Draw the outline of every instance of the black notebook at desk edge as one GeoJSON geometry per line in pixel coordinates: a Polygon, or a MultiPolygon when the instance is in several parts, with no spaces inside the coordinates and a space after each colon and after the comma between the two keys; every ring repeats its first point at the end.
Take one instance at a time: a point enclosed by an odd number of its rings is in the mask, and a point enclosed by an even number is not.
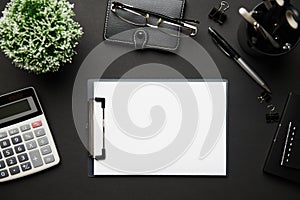
{"type": "Polygon", "coordinates": [[[289,93],[280,122],[277,129],[267,158],[265,164],[264,168],[264,172],[274,175],[282,177],[292,181],[300,183],[300,95],[289,93]]]}

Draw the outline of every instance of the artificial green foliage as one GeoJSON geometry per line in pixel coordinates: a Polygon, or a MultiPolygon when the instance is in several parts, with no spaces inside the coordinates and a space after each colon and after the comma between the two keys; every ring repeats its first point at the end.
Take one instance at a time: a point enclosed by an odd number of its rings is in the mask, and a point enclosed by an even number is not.
{"type": "Polygon", "coordinates": [[[0,47],[5,54],[14,61],[13,62],[16,66],[37,74],[56,71],[65,63],[70,63],[74,54],[76,53],[74,49],[78,44],[78,40],[83,34],[82,29],[79,24],[73,20],[74,14],[73,10],[73,5],[66,0],[12,0],[6,7],[0,20],[0,47]]]}

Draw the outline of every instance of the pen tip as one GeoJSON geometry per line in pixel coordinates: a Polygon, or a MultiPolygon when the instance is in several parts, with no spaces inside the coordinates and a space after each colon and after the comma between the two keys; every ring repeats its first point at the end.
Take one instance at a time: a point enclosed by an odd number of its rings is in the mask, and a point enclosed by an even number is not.
{"type": "Polygon", "coordinates": [[[269,93],[271,94],[272,93],[270,89],[267,85],[263,85],[264,89],[269,93]]]}

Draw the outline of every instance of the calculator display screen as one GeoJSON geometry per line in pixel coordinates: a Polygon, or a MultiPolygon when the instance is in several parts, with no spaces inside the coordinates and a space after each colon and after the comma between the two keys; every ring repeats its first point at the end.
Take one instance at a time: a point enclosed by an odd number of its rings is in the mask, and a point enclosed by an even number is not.
{"type": "Polygon", "coordinates": [[[0,124],[13,120],[20,118],[38,111],[37,110],[34,101],[32,97],[26,97],[28,98],[21,99],[17,101],[9,103],[4,105],[0,105],[0,124]]]}
{"type": "Polygon", "coordinates": [[[20,101],[4,106],[0,107],[0,120],[17,114],[31,110],[30,106],[27,100],[27,99],[20,101]]]}

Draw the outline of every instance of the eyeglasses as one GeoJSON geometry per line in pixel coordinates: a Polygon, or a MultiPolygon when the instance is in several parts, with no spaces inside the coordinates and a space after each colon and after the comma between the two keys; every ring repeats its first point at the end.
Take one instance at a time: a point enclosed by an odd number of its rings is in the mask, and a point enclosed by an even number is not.
{"type": "Polygon", "coordinates": [[[157,29],[169,35],[177,37],[186,36],[195,36],[197,33],[198,27],[195,25],[200,23],[196,20],[180,19],[171,17],[150,11],[145,10],[128,5],[118,2],[112,2],[111,10],[117,17],[126,22],[133,25],[143,27],[149,27],[157,29]]]}

